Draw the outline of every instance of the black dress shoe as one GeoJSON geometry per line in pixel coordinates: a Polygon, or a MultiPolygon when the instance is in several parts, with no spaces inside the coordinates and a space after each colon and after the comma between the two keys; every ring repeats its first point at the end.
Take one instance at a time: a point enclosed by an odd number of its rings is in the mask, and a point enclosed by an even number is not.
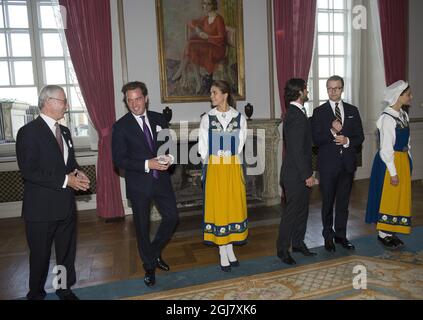
{"type": "Polygon", "coordinates": [[[311,252],[305,245],[300,247],[294,247],[293,245],[292,250],[294,252],[299,252],[306,256],[314,256],[318,254],[314,252],[311,252]]]}
{"type": "Polygon", "coordinates": [[[341,244],[345,249],[350,250],[355,250],[355,246],[347,239],[345,238],[341,238],[335,237],[335,243],[341,244]]]}
{"type": "Polygon", "coordinates": [[[222,271],[227,272],[231,272],[231,265],[226,266],[220,265],[222,271]]]}
{"type": "Polygon", "coordinates": [[[58,289],[60,290],[56,290],[56,294],[59,298],[61,300],[79,300],[79,298],[69,289],[64,290],[62,289],[58,289]]]}
{"type": "Polygon", "coordinates": [[[236,267],[240,266],[240,264],[238,260],[234,260],[236,261],[228,261],[230,262],[230,266],[232,267],[236,267]]]}
{"type": "Polygon", "coordinates": [[[278,257],[280,258],[283,263],[290,265],[295,265],[296,263],[296,262],[292,257],[288,251],[286,251],[284,252],[278,253],[278,257]]]}
{"type": "Polygon", "coordinates": [[[327,251],[331,252],[335,252],[336,250],[335,246],[332,239],[326,239],[325,242],[324,246],[327,251]]]}
{"type": "Polygon", "coordinates": [[[393,236],[388,236],[383,238],[379,236],[378,237],[378,241],[380,241],[386,249],[394,250],[400,248],[401,246],[395,239],[393,236]]]}
{"type": "Polygon", "coordinates": [[[150,287],[154,286],[155,282],[155,270],[146,270],[146,271],[144,279],[144,283],[149,287],[150,287]]]}
{"type": "Polygon", "coordinates": [[[392,237],[396,243],[398,247],[402,247],[404,246],[404,242],[400,239],[394,234],[393,233],[392,237]]]}
{"type": "Polygon", "coordinates": [[[161,257],[158,257],[156,261],[157,261],[157,267],[162,270],[165,271],[169,271],[170,269],[169,265],[165,262],[164,261],[161,257]]]}

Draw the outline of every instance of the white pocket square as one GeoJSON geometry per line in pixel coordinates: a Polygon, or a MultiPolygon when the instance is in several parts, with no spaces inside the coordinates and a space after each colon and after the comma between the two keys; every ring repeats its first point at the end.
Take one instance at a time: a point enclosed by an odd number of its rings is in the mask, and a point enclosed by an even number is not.
{"type": "Polygon", "coordinates": [[[156,132],[160,132],[162,129],[162,127],[158,125],[156,127],[156,132]]]}
{"type": "Polygon", "coordinates": [[[354,116],[348,116],[349,120],[350,119],[354,118],[354,116]]]}
{"type": "Polygon", "coordinates": [[[68,143],[69,148],[72,148],[72,144],[69,140],[68,143]]]}

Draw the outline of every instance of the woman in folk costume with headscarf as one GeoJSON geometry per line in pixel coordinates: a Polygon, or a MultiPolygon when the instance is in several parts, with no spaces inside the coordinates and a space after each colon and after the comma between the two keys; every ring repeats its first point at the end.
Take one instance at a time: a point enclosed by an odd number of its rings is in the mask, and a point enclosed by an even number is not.
{"type": "Polygon", "coordinates": [[[406,234],[411,233],[411,177],[412,163],[410,153],[410,139],[409,116],[401,107],[408,106],[412,98],[410,87],[405,81],[399,80],[386,88],[384,99],[388,104],[377,121],[377,126],[379,133],[379,149],[374,159],[370,181],[366,217],[366,223],[375,223],[378,231],[378,239],[387,249],[396,249],[401,247],[405,244],[397,237],[397,233],[406,234]]]}

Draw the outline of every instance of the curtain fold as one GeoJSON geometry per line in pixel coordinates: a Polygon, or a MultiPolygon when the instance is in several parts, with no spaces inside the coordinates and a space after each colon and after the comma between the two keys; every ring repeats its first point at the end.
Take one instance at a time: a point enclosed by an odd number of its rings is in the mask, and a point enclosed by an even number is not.
{"type": "Polygon", "coordinates": [[[273,0],[274,20],[275,42],[277,76],[280,100],[281,101],[282,119],[286,111],[287,105],[284,99],[284,88],[286,81],[293,77],[297,78],[301,78],[307,81],[311,64],[313,51],[316,10],[316,0],[273,0]]]}
{"type": "Polygon", "coordinates": [[[406,80],[407,74],[408,38],[408,0],[378,0],[383,50],[385,70],[386,84],[388,86],[396,81],[401,79],[406,80]]]}
{"type": "Polygon", "coordinates": [[[110,0],[59,0],[59,4],[66,8],[66,20],[65,33],[71,58],[84,100],[91,120],[98,134],[97,189],[97,215],[104,218],[124,217],[119,177],[114,169],[111,152],[111,136],[112,126],[116,119],[112,61],[112,40],[111,27],[110,0]]]}

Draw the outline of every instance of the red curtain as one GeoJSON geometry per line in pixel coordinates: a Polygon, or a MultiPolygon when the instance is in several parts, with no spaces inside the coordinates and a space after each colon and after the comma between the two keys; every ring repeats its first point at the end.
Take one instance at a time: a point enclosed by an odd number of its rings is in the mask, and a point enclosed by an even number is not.
{"type": "Polygon", "coordinates": [[[111,134],[112,126],[116,119],[115,111],[114,88],[112,64],[112,42],[111,27],[110,0],[59,0],[60,5],[66,7],[66,27],[65,32],[71,58],[86,105],[91,120],[98,133],[99,138],[98,147],[97,178],[97,215],[104,218],[115,218],[124,216],[120,187],[119,176],[114,170],[111,152],[111,134]]]}
{"type": "Polygon", "coordinates": [[[407,76],[408,37],[408,0],[378,0],[383,49],[386,83],[388,86],[398,80],[405,80],[407,76]]]}
{"type": "Polygon", "coordinates": [[[316,0],[274,0],[274,18],[275,38],[276,60],[277,73],[280,101],[281,101],[282,117],[284,116],[287,106],[284,100],[284,87],[286,82],[291,78],[301,78],[307,81],[311,64],[312,58],[314,39],[316,8],[316,0]]]}

